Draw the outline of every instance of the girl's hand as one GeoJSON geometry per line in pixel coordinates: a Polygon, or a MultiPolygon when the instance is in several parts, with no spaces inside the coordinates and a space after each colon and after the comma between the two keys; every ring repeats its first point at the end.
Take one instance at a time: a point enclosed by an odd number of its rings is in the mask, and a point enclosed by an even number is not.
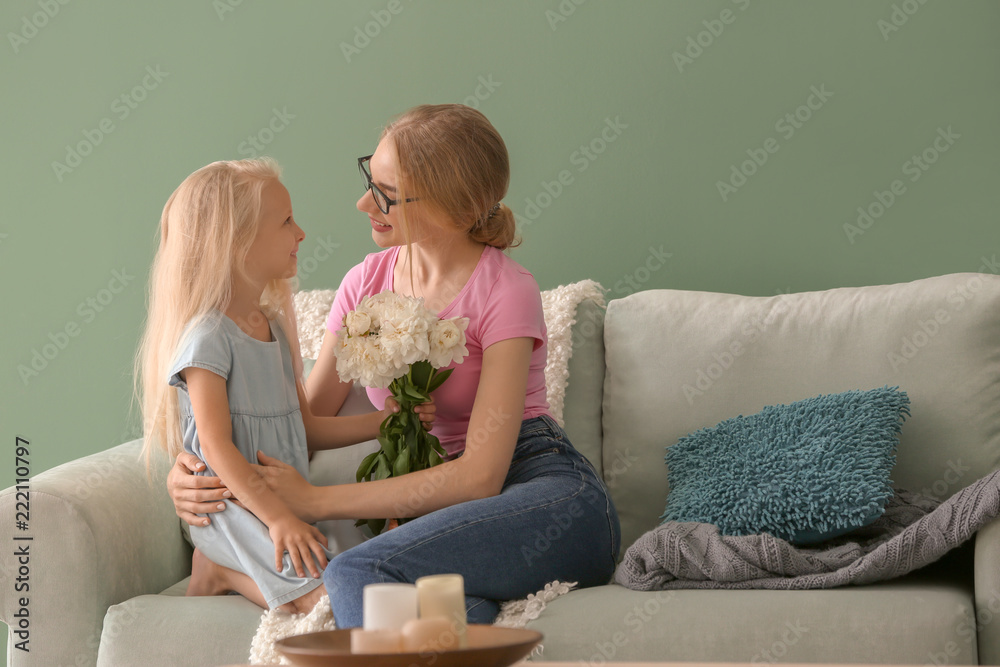
{"type": "MultiPolygon", "coordinates": [[[[432,396],[430,401],[415,406],[414,411],[418,416],[425,430],[430,431],[436,418],[436,405],[432,396]]],[[[383,420],[392,414],[398,413],[400,409],[398,403],[391,396],[386,398],[385,404],[385,408],[381,413],[380,419],[383,420]]]]}
{"type": "Polygon", "coordinates": [[[282,571],[283,554],[287,551],[296,573],[300,577],[304,577],[306,568],[313,578],[319,578],[328,563],[323,548],[327,546],[327,539],[318,529],[299,520],[292,516],[273,523],[269,528],[269,534],[275,546],[275,565],[278,572],[282,571]]]}
{"type": "Polygon", "coordinates": [[[295,516],[307,523],[322,520],[326,517],[313,515],[310,500],[312,491],[315,487],[302,477],[294,467],[277,459],[258,451],[258,460],[261,465],[252,465],[253,470],[258,473],[269,489],[277,495],[288,507],[295,516]]]}
{"type": "Polygon", "coordinates": [[[210,518],[197,515],[219,512],[225,508],[224,498],[232,498],[232,494],[223,484],[219,477],[194,475],[193,472],[201,472],[206,469],[205,464],[193,454],[181,452],[178,456],[167,477],[168,492],[174,504],[176,514],[190,526],[206,526],[210,524],[210,518]]]}

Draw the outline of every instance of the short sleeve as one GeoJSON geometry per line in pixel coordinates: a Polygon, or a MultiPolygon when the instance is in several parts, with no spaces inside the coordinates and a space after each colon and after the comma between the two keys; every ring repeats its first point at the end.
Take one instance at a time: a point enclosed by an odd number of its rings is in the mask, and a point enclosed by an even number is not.
{"type": "Polygon", "coordinates": [[[182,336],[179,348],[169,373],[168,384],[187,390],[186,384],[180,376],[180,372],[189,367],[203,368],[228,379],[233,362],[231,345],[217,317],[206,317],[194,325],[189,327],[182,336]]]}
{"type": "Polygon", "coordinates": [[[364,277],[364,263],[355,266],[345,275],[340,286],[336,292],[334,300],[326,325],[328,331],[335,334],[342,328],[344,316],[356,307],[360,300],[364,277]]]}
{"type": "Polygon", "coordinates": [[[546,333],[540,289],[532,275],[519,267],[515,270],[508,268],[501,273],[486,303],[481,316],[481,345],[484,350],[495,343],[512,338],[526,337],[535,339],[533,350],[537,350],[546,341],[546,333]]]}

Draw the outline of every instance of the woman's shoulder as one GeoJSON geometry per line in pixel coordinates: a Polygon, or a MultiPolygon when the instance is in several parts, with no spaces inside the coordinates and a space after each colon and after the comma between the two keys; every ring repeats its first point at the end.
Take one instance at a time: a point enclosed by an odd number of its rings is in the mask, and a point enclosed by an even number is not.
{"type": "Polygon", "coordinates": [[[394,247],[382,251],[368,254],[362,261],[350,269],[345,276],[344,282],[367,283],[376,278],[391,274],[398,248],[394,247]]]}
{"type": "Polygon", "coordinates": [[[540,293],[540,288],[532,273],[500,249],[488,246],[484,252],[484,275],[493,290],[499,287],[510,290],[540,293]]]}

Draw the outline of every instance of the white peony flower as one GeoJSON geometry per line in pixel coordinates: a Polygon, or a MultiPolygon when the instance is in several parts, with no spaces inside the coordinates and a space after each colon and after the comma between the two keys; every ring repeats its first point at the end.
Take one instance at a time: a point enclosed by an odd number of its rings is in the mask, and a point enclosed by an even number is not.
{"type": "Polygon", "coordinates": [[[355,337],[365,336],[371,328],[372,324],[372,318],[367,312],[361,311],[353,311],[346,314],[344,323],[350,336],[355,337]]]}
{"type": "Polygon", "coordinates": [[[339,332],[335,349],[338,373],[343,381],[360,381],[364,386],[385,388],[394,380],[406,374],[413,363],[427,359],[437,369],[462,360],[467,354],[465,331],[468,325],[468,318],[441,320],[424,305],[423,299],[412,298],[385,291],[378,294],[365,296],[355,310],[345,315],[343,328],[339,332]]]}
{"type": "Polygon", "coordinates": [[[455,363],[460,363],[469,352],[465,346],[466,339],[464,334],[469,322],[469,318],[453,318],[446,320],[439,320],[435,322],[430,332],[430,349],[427,357],[433,367],[442,368],[455,363]]]}

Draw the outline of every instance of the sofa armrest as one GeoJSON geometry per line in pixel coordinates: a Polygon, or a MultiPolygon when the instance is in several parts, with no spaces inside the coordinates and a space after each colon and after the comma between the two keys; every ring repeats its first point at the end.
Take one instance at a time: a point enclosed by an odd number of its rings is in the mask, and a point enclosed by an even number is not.
{"type": "Polygon", "coordinates": [[[978,646],[979,664],[990,665],[1000,664],[1000,518],[996,518],[977,532],[975,540],[974,575],[976,619],[975,623],[978,646]]]}
{"type": "MultiPolygon", "coordinates": [[[[31,536],[31,541],[9,541],[0,551],[0,618],[10,626],[8,645],[9,665],[95,665],[104,619],[108,607],[139,595],[160,592],[189,574],[191,550],[185,541],[164,484],[169,465],[165,457],[159,457],[148,475],[141,454],[141,439],[45,471],[30,480],[30,527],[22,536],[31,536]],[[16,648],[26,637],[17,631],[27,623],[28,653],[16,648]],[[27,564],[21,563],[15,553],[16,547],[28,548],[27,564]]],[[[14,528],[15,524],[17,493],[13,486],[0,492],[0,523],[14,528]]]]}

